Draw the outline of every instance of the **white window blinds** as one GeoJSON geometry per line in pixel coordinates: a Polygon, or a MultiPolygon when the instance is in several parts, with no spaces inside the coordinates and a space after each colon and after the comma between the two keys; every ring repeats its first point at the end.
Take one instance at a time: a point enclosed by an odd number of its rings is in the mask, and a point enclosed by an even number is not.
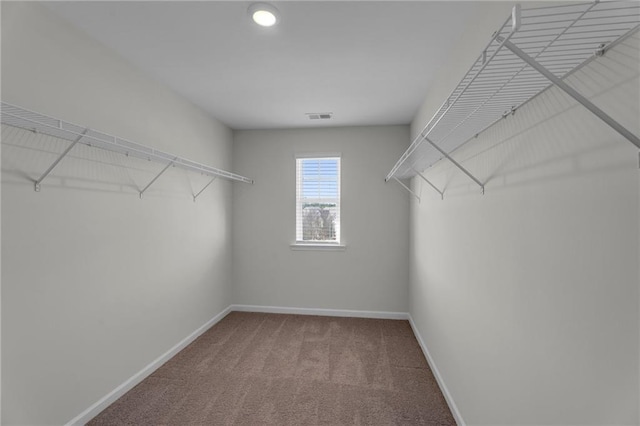
{"type": "Polygon", "coordinates": [[[296,243],[317,243],[340,244],[340,157],[331,157],[303,158],[296,158],[296,243]]]}

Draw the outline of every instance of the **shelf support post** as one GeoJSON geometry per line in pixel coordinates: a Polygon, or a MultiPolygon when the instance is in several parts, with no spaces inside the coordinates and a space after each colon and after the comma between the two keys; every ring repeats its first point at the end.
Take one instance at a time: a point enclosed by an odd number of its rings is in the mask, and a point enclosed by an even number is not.
{"type": "Polygon", "coordinates": [[[603,111],[582,95],[528,55],[515,45],[507,40],[503,44],[517,56],[553,83],[557,87],[577,101],[616,131],[640,149],[640,139],[635,135],[603,111]]]}
{"type": "Polygon", "coordinates": [[[210,185],[216,180],[216,176],[213,176],[213,178],[197,193],[193,196],[193,201],[196,202],[197,197],[210,185]]]}
{"type": "Polygon", "coordinates": [[[171,161],[155,176],[151,182],[145,186],[145,188],[140,191],[140,198],[142,198],[143,194],[164,172],[174,164],[177,157],[175,159],[171,161]]]}
{"type": "Polygon", "coordinates": [[[438,151],[458,168],[463,172],[477,184],[479,185],[482,191],[483,195],[485,190],[484,188],[484,184],[481,182],[474,176],[465,168],[455,160],[448,154],[437,145],[428,138],[426,137],[423,139],[426,141],[438,151]]]}
{"type": "Polygon", "coordinates": [[[414,170],[417,174],[419,176],[430,186],[436,191],[440,194],[442,201],[444,198],[444,192],[439,190],[435,185],[426,178],[423,174],[418,171],[414,169],[414,170]]]}
{"type": "Polygon", "coordinates": [[[394,175],[393,179],[397,182],[404,188],[420,202],[421,200],[419,196],[413,191],[403,183],[397,178],[394,175]]]}
{"type": "Polygon", "coordinates": [[[67,147],[51,165],[34,183],[34,189],[36,192],[40,192],[41,183],[59,163],[71,150],[81,139],[85,136],[89,129],[85,128],[83,132],[67,147]]]}

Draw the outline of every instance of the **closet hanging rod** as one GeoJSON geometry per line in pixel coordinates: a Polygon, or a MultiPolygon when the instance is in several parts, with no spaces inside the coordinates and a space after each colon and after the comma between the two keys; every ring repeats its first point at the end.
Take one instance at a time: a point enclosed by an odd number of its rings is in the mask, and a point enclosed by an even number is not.
{"type": "MultiPolygon", "coordinates": [[[[465,75],[465,79],[459,83],[458,87],[451,93],[445,102],[422,130],[418,136],[413,140],[409,147],[401,157],[393,168],[384,181],[388,181],[395,176],[397,170],[413,153],[428,135],[430,126],[434,127],[452,106],[469,85],[479,75],[481,70],[485,68],[490,63],[487,59],[486,54],[489,49],[499,35],[499,31],[495,31],[489,42],[482,51],[481,55],[474,63],[465,75]],[[481,60],[481,68],[472,78],[470,82],[465,82],[466,78],[474,69],[477,65],[481,60]],[[464,82],[464,85],[461,92],[458,91],[464,82]],[[454,97],[454,103],[450,101],[454,97]],[[440,112],[444,109],[444,113],[440,112]]],[[[504,28],[512,18],[509,16],[502,26],[504,28]]],[[[501,45],[492,53],[492,58],[498,53],[501,45]]]]}
{"type": "Polygon", "coordinates": [[[458,84],[392,168],[385,180],[410,178],[444,158],[439,149],[450,154],[504,117],[511,114],[551,86],[557,87],[571,96],[636,146],[640,145],[639,138],[567,85],[563,80],[622,41],[636,33],[640,27],[640,4],[619,1],[580,3],[522,9],[517,5],[499,30],[494,33],[489,42],[458,84]]]}
{"type": "Polygon", "coordinates": [[[39,190],[39,184],[66,154],[78,143],[133,157],[157,162],[165,165],[169,164],[183,169],[200,173],[214,177],[220,177],[228,180],[252,184],[255,182],[250,178],[184,158],[114,136],[19,107],[2,101],[0,110],[1,122],[7,125],[63,139],[72,143],[36,183],[36,190],[39,190]]]}

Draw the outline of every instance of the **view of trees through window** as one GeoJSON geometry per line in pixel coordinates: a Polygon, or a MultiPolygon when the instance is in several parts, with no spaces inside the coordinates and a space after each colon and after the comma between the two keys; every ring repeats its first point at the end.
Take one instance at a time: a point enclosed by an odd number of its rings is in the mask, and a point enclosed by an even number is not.
{"type": "Polygon", "coordinates": [[[302,226],[303,236],[303,240],[307,241],[312,240],[320,241],[327,240],[336,241],[336,230],[335,225],[337,209],[337,204],[305,203],[303,206],[303,222],[302,226]]]}

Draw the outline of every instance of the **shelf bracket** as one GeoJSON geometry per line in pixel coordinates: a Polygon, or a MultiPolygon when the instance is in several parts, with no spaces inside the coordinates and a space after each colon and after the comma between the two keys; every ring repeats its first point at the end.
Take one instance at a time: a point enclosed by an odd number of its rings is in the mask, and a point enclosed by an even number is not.
{"type": "Polygon", "coordinates": [[[151,182],[145,186],[145,188],[140,191],[140,197],[141,199],[144,193],[161,175],[174,164],[177,157],[171,161],[155,176],[151,182]]]}
{"type": "Polygon", "coordinates": [[[485,191],[484,184],[481,182],[474,176],[465,168],[461,165],[448,154],[437,145],[428,138],[426,137],[423,139],[432,146],[451,162],[458,168],[463,172],[477,184],[479,185],[482,191],[483,195],[485,191]]]}
{"type": "Polygon", "coordinates": [[[216,176],[214,176],[200,191],[193,196],[193,201],[196,202],[197,197],[210,185],[216,180],[216,176]]]}
{"type": "Polygon", "coordinates": [[[550,81],[557,87],[573,98],[633,144],[640,149],[640,139],[635,135],[603,111],[582,95],[528,55],[515,45],[509,41],[505,41],[504,46],[550,81]]]}
{"type": "Polygon", "coordinates": [[[34,183],[34,191],[39,192],[41,187],[41,183],[59,163],[71,150],[86,134],[90,130],[86,127],[83,132],[67,147],[51,165],[34,183]]]}
{"type": "Polygon", "coordinates": [[[404,188],[420,202],[421,200],[419,196],[413,191],[403,183],[397,178],[394,175],[393,179],[397,182],[404,188]]]}
{"type": "Polygon", "coordinates": [[[440,194],[442,201],[444,198],[444,191],[441,191],[420,172],[414,169],[414,170],[418,176],[419,176],[430,186],[436,191],[440,194]]]}

